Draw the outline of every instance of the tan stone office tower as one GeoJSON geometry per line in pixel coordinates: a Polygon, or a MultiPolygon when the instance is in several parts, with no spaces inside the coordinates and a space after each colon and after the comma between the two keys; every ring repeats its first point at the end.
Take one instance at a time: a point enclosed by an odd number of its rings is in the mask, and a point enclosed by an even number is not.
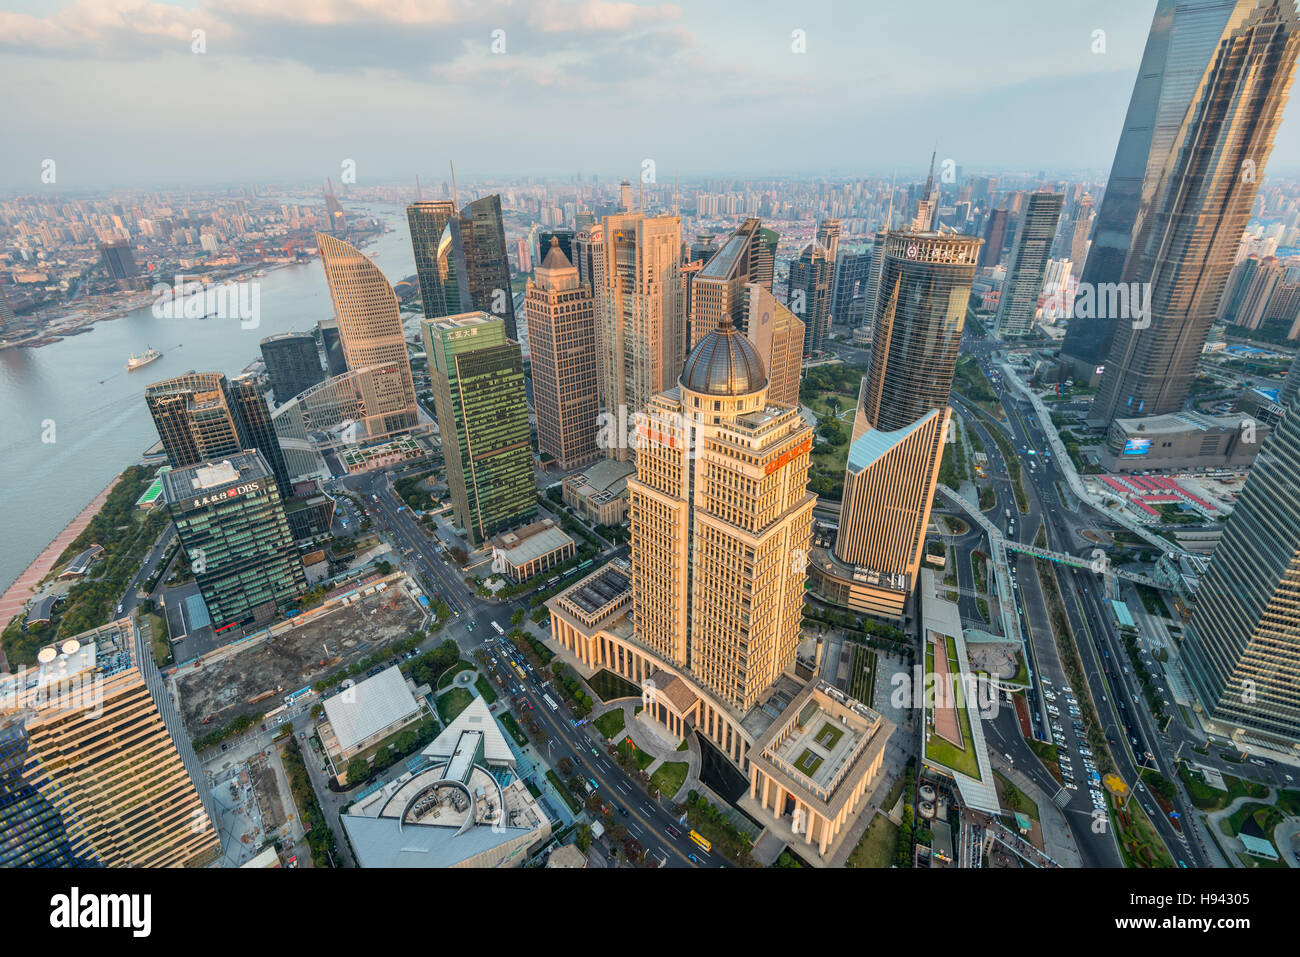
{"type": "MultiPolygon", "coordinates": [[[[606,414],[624,421],[648,405],[653,397],[673,387],[686,350],[682,284],[680,274],[680,219],[675,216],[647,217],[639,213],[605,217],[599,235],[602,248],[593,258],[600,342],[599,380],[602,406],[606,414]]],[[[615,442],[608,450],[612,458],[625,460],[631,457],[625,442],[615,442]]]]}
{"type": "Polygon", "coordinates": [[[602,455],[597,444],[600,408],[597,369],[597,346],[595,306],[591,288],[580,282],[578,270],[565,256],[554,237],[547,253],[527,285],[524,303],[531,357],[534,405],[536,409],[539,452],[552,455],[561,470],[568,471],[591,462],[602,455]]]}
{"type": "Polygon", "coordinates": [[[382,366],[373,377],[373,395],[368,397],[364,424],[371,437],[413,428],[418,424],[415,390],[396,295],[381,270],[355,247],[330,235],[318,232],[316,236],[332,300],[345,361],[349,370],[359,370],[373,366],[382,366]]]}
{"type": "Polygon", "coordinates": [[[0,678],[0,730],[15,722],[20,726],[23,749],[21,803],[28,811],[17,821],[7,820],[8,801],[0,801],[0,822],[11,828],[39,827],[25,842],[9,845],[7,828],[0,828],[0,866],[77,863],[109,867],[170,867],[203,865],[220,853],[214,809],[203,772],[149,650],[133,618],[124,618],[40,650],[36,667],[0,678]],[[23,859],[28,846],[62,850],[43,858],[23,859]]]}
{"type": "Polygon", "coordinates": [[[816,496],[806,489],[813,433],[796,409],[768,402],[766,377],[756,350],[726,319],[691,351],[676,388],[654,397],[637,420],[636,478],[630,479],[634,629],[639,640],[675,666],[684,667],[728,707],[747,712],[794,661],[802,613],[806,557],[816,496]]]}
{"type": "Polygon", "coordinates": [[[803,347],[805,332],[804,324],[767,289],[755,282],[744,286],[744,308],[746,336],[755,347],[768,374],[768,400],[775,403],[797,407],[799,403],[803,347]]]}

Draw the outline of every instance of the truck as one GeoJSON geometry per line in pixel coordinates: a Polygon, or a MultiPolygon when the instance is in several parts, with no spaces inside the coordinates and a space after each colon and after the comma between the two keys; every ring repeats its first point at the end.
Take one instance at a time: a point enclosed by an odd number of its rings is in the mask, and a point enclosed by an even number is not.
{"type": "Polygon", "coordinates": [[[1009,508],[1008,508],[1006,509],[1005,510],[1005,519],[1009,521],[1011,517],[1011,513],[1009,508]]]}

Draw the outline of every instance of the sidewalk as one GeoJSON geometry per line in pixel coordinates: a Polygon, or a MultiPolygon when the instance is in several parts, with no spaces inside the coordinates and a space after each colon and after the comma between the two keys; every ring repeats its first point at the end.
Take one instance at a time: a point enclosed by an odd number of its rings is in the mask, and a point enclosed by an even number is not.
{"type": "Polygon", "coordinates": [[[624,716],[624,729],[609,743],[616,744],[629,736],[637,749],[652,755],[655,760],[645,768],[646,773],[652,776],[659,767],[666,762],[688,763],[688,770],[684,783],[675,795],[664,795],[665,800],[672,800],[694,788],[698,790],[701,756],[693,734],[686,736],[687,749],[679,751],[675,742],[671,741],[653,719],[643,712],[639,715],[635,713],[640,704],[639,700],[625,699],[592,714],[590,726],[595,729],[594,721],[603,715],[620,709],[624,716]]]}

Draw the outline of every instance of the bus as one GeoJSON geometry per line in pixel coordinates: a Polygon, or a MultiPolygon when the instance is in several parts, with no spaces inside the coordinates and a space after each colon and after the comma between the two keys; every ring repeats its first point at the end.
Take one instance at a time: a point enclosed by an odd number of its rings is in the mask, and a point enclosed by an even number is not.
{"type": "Polygon", "coordinates": [[[526,680],[526,675],[524,671],[518,663],[512,663],[512,666],[515,672],[517,673],[521,680],[526,680]]]}
{"type": "Polygon", "coordinates": [[[543,699],[549,708],[554,712],[558,710],[558,704],[548,695],[543,695],[543,699]]]}
{"type": "Polygon", "coordinates": [[[493,628],[499,636],[504,636],[505,632],[501,625],[497,622],[494,619],[491,623],[493,628]]]}
{"type": "Polygon", "coordinates": [[[706,839],[695,831],[691,830],[688,835],[691,840],[695,843],[703,850],[707,852],[711,850],[711,842],[706,839]]]}
{"type": "Polygon", "coordinates": [[[590,567],[594,564],[594,559],[589,559],[577,565],[577,570],[580,571],[584,570],[590,567]]]}

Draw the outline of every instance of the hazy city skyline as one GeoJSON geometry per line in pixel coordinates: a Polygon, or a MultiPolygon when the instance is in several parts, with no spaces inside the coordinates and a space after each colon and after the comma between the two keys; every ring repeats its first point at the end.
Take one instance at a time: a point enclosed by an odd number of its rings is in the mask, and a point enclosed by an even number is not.
{"type": "MultiPolygon", "coordinates": [[[[716,172],[837,174],[919,169],[932,149],[966,168],[1106,170],[1111,162],[1155,3],[1113,0],[1047,12],[1031,0],[962,4],[885,6],[819,2],[798,6],[724,3],[689,12],[674,5],[591,0],[563,5],[558,15],[489,1],[403,9],[372,0],[344,5],[248,0],[203,0],[192,7],[116,0],[51,4],[12,0],[0,6],[0,74],[11,91],[9,136],[0,147],[0,188],[26,190],[337,178],[342,160],[355,159],[359,185],[445,174],[449,158],[469,176],[636,175],[644,158],[655,159],[660,180],[716,172]],[[574,112],[631,119],[619,137],[608,137],[604,124],[554,124],[535,104],[540,96],[572,100],[574,112]],[[41,183],[41,163],[50,158],[59,164],[56,184],[41,183]],[[736,136],[764,138],[761,153],[737,148],[736,136]],[[91,88],[119,90],[110,104],[85,94],[91,88]]],[[[1300,144],[1300,122],[1283,123],[1274,173],[1291,169],[1300,144]]]]}

